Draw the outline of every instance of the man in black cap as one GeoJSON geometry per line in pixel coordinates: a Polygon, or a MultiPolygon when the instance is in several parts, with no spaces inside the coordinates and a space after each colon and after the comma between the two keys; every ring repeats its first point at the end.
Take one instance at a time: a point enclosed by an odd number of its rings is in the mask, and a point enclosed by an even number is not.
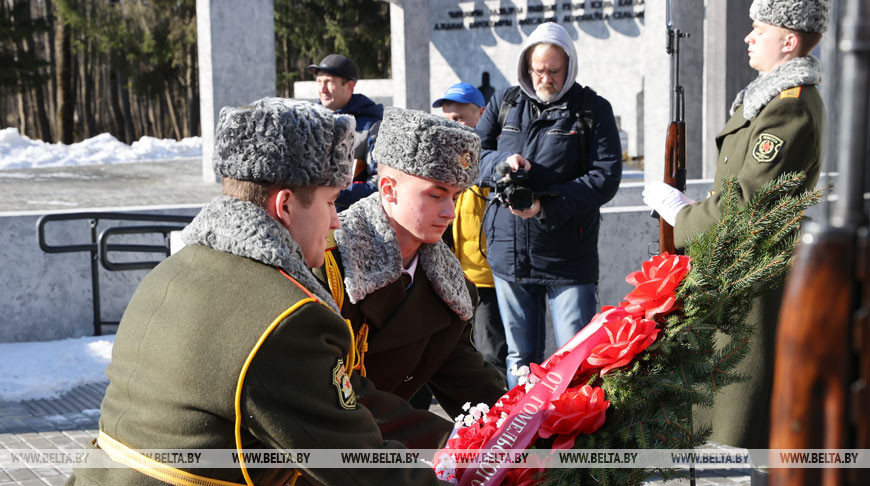
{"type": "Polygon", "coordinates": [[[354,202],[376,191],[373,179],[376,174],[376,165],[370,155],[370,149],[374,144],[378,125],[383,117],[383,104],[377,104],[365,95],[353,93],[359,74],[356,64],[349,58],[340,54],[329,54],[318,64],[309,65],[306,70],[317,78],[319,102],[325,107],[337,113],[352,115],[356,120],[356,136],[354,144],[354,156],[355,162],[353,183],[348,189],[343,190],[336,203],[338,210],[344,209],[354,202]]]}

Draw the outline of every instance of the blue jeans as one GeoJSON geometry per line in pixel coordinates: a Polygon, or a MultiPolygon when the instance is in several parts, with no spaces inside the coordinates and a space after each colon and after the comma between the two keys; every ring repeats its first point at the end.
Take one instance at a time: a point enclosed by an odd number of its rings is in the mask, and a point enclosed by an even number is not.
{"type": "Polygon", "coordinates": [[[583,328],[591,319],[597,310],[596,295],[596,284],[553,286],[532,284],[521,284],[510,282],[494,276],[499,308],[505,329],[505,334],[508,350],[506,365],[508,372],[508,384],[510,388],[517,384],[517,377],[513,375],[509,371],[513,365],[520,366],[532,363],[539,363],[544,359],[546,298],[549,302],[553,320],[557,346],[561,346],[583,328]]]}

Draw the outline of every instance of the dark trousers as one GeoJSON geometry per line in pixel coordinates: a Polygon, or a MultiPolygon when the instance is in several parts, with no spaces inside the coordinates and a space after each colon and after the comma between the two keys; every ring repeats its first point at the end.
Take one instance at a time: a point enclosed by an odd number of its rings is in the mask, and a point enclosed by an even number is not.
{"type": "Polygon", "coordinates": [[[495,366],[502,374],[506,376],[506,365],[507,347],[504,327],[499,310],[495,287],[477,287],[479,298],[473,325],[473,336],[475,345],[486,361],[495,366]]]}

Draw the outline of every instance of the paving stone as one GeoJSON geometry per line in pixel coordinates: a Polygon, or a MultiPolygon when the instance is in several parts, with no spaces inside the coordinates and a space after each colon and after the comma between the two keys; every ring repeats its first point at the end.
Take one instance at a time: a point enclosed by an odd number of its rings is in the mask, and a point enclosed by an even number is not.
{"type": "Polygon", "coordinates": [[[29,479],[34,479],[37,477],[32,470],[25,468],[21,468],[19,469],[7,469],[7,472],[11,478],[16,481],[23,481],[29,479]]]}
{"type": "Polygon", "coordinates": [[[13,434],[4,434],[0,436],[0,443],[4,448],[9,449],[23,448],[26,446],[22,440],[17,436],[13,434]]]}
{"type": "Polygon", "coordinates": [[[17,484],[20,486],[45,486],[45,482],[41,479],[37,477],[34,478],[18,482],[17,484]]]}
{"type": "Polygon", "coordinates": [[[34,449],[52,449],[53,445],[47,440],[41,437],[32,438],[26,441],[29,446],[34,449]]]}
{"type": "Polygon", "coordinates": [[[64,486],[69,476],[68,474],[62,474],[60,475],[46,478],[42,478],[43,482],[51,486],[64,486]]]}
{"type": "Polygon", "coordinates": [[[60,435],[60,436],[45,439],[52,445],[49,447],[59,449],[71,449],[78,448],[78,444],[76,442],[65,436],[60,435]]]}

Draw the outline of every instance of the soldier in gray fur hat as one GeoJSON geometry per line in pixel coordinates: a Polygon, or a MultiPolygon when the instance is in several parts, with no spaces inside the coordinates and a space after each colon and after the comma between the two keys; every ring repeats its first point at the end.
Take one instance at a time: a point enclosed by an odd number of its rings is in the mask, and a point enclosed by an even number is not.
{"type": "MultiPolygon", "coordinates": [[[[441,238],[455,216],[455,202],[461,192],[473,183],[478,175],[480,140],[472,129],[441,117],[418,111],[392,108],[386,111],[373,153],[379,164],[378,192],[358,202],[340,214],[341,228],[334,231],[334,243],[329,250],[325,267],[318,275],[327,283],[340,306],[342,315],[351,321],[362,356],[358,368],[381,390],[391,392],[407,400],[426,384],[450,416],[459,415],[465,402],[493,404],[505,391],[504,382],[498,371],[484,360],[471,341],[471,325],[476,297],[475,286],[465,278],[459,262],[441,238]]],[[[421,446],[431,447],[439,445],[435,442],[421,446]]]]}
{"type": "MultiPolygon", "coordinates": [[[[268,97],[243,108],[223,108],[216,133],[214,170],[223,177],[222,196],[207,204],[182,234],[187,246],[161,263],[142,281],[125,312],[114,343],[112,363],[106,368],[110,383],[103,401],[97,446],[123,467],[77,469],[68,484],[289,484],[437,484],[433,470],[426,469],[269,469],[240,467],[233,469],[151,468],[139,449],[390,449],[403,447],[400,443],[384,439],[369,410],[359,404],[349,376],[357,348],[333,298],[312,275],[310,267],[322,264],[328,230],[339,227],[334,202],[340,189],[349,183],[354,119],[308,103],[268,97]]],[[[391,394],[380,393],[377,403],[394,414],[386,418],[387,424],[400,413],[405,423],[427,423],[431,414],[414,410],[391,394]]]]}
{"type": "MultiPolygon", "coordinates": [[[[695,202],[680,192],[660,182],[649,183],[643,193],[644,201],[673,226],[677,246],[681,247],[688,239],[713,225],[720,217],[719,207],[723,180],[732,177],[738,178],[745,203],[764,184],[786,172],[804,171],[808,177],[800,191],[811,190],[819,178],[825,111],[817,86],[822,80],[820,61],[810,54],[827,28],[830,10],[830,0],[754,0],[748,12],[753,21],[753,30],[743,39],[748,45],[749,64],[760,75],[738,94],[731,107],[731,118],[716,139],[719,153],[713,190],[705,201],[695,202]]],[[[756,328],[749,353],[737,371],[750,377],[748,381],[727,386],[717,395],[713,409],[698,409],[694,416],[696,426],[713,425],[712,441],[745,448],[767,448],[775,339],[782,289],[758,289],[761,296],[755,303],[749,318],[756,328]]]]}

